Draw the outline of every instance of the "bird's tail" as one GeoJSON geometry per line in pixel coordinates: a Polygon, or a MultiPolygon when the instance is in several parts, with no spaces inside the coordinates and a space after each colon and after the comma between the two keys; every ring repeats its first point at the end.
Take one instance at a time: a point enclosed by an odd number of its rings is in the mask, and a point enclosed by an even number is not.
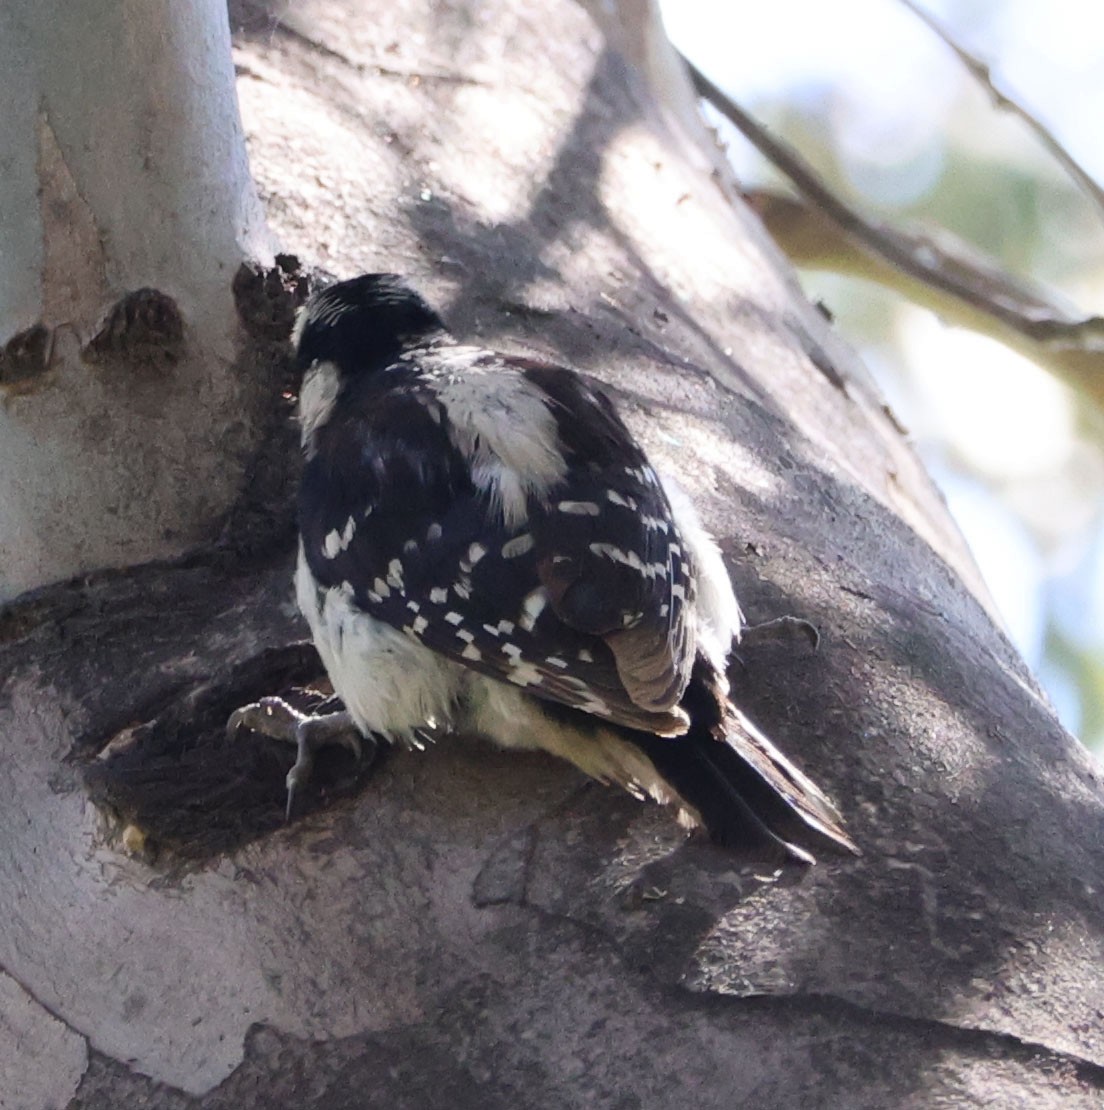
{"type": "Polygon", "coordinates": [[[839,811],[817,785],[795,767],[754,724],[733,706],[718,683],[698,667],[683,702],[693,722],[685,735],[671,739],[635,732],[633,741],[642,748],[665,781],[697,812],[712,838],[718,843],[779,851],[789,858],[808,863],[814,862],[813,851],[825,848],[859,855],[859,850],[844,829],[839,811]]]}

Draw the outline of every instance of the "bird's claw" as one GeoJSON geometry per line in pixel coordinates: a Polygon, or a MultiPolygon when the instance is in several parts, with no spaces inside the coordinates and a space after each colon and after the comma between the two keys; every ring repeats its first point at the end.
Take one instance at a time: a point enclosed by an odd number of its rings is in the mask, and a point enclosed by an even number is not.
{"type": "Polygon", "coordinates": [[[315,716],[301,712],[279,697],[269,696],[234,710],[227,721],[227,736],[233,740],[239,729],[244,726],[270,737],[296,744],[296,760],[286,776],[287,799],[284,819],[290,821],[297,790],[310,780],[317,749],[335,744],[349,749],[359,764],[363,762],[364,750],[362,739],[347,711],[315,716]]]}

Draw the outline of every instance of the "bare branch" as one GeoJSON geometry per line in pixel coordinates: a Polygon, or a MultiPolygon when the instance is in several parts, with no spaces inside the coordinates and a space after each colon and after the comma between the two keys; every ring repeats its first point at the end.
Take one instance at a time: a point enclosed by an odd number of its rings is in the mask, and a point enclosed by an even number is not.
{"type": "Polygon", "coordinates": [[[816,205],[766,190],[754,190],[744,195],[780,247],[800,267],[825,270],[879,283],[950,322],[992,337],[1029,358],[1104,409],[1104,325],[1098,317],[1075,317],[1067,314],[1037,287],[1010,276],[947,232],[932,234],[879,225],[877,242],[843,229],[816,205]],[[898,252],[910,252],[918,260],[957,274],[969,294],[960,297],[926,280],[920,266],[906,270],[879,250],[882,240],[895,242],[898,252]],[[1016,313],[1014,325],[990,309],[997,298],[1016,313]]]}
{"type": "Polygon", "coordinates": [[[797,264],[852,273],[895,288],[946,317],[1004,341],[1104,407],[1104,318],[1068,312],[1049,291],[1006,274],[993,262],[944,232],[937,237],[901,230],[866,217],[833,192],[798,152],[768,131],[687,60],[696,89],[793,183],[810,205],[757,193],[755,204],[772,234],[797,264]]]}
{"type": "Polygon", "coordinates": [[[1011,113],[1023,121],[1084,193],[1104,215],[1104,190],[1045,125],[1039,119],[994,84],[989,65],[958,44],[936,19],[912,0],[899,1],[926,25],[959,59],[971,75],[987,92],[996,108],[1011,113]]]}

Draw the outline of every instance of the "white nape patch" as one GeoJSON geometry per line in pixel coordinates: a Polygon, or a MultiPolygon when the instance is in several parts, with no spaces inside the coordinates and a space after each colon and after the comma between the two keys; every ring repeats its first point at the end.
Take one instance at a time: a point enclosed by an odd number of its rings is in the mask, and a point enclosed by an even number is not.
{"type": "Polygon", "coordinates": [[[564,500],[557,503],[557,508],[560,512],[571,515],[583,515],[597,517],[600,512],[599,506],[595,503],[590,501],[578,501],[564,500]]]}
{"type": "Polygon", "coordinates": [[[341,385],[340,374],[335,364],[327,360],[314,363],[305,376],[300,391],[298,417],[301,429],[301,443],[309,459],[315,454],[314,438],[317,433],[330,419],[341,385]]]}
{"type": "Polygon", "coordinates": [[[526,631],[532,632],[537,620],[543,611],[548,601],[548,596],[543,586],[535,589],[526,596],[523,602],[522,611],[517,622],[519,627],[526,631]]]}
{"type": "MultiPolygon", "coordinates": [[[[734,641],[739,640],[743,617],[719,548],[705,529],[691,500],[674,479],[667,475],[662,475],[662,487],[671,507],[673,521],[688,554],[692,572],[696,572],[697,594],[694,605],[697,641],[720,675],[724,675],[726,662],[734,641]]],[[[681,555],[682,549],[671,543],[672,554],[681,555]]]]}
{"type": "Polygon", "coordinates": [[[523,533],[502,544],[501,553],[503,558],[510,559],[522,556],[532,550],[534,546],[534,540],[531,534],[523,533]]]}
{"type": "Polygon", "coordinates": [[[447,588],[441,587],[434,587],[430,589],[429,598],[430,602],[436,604],[443,604],[447,601],[448,593],[447,588]]]}
{"type": "Polygon", "coordinates": [[[375,731],[404,742],[433,719],[446,729],[452,726],[463,678],[459,667],[404,633],[372,617],[356,606],[351,588],[318,589],[300,546],[296,580],[296,595],[334,689],[343,700],[358,728],[364,733],[375,731]]]}
{"type": "Polygon", "coordinates": [[[488,360],[484,350],[458,347],[434,352],[420,352],[420,362],[432,372],[437,397],[447,414],[451,439],[470,466],[474,483],[489,499],[493,511],[500,513],[506,526],[512,530],[525,522],[528,497],[543,497],[562,480],[568,467],[558,445],[555,421],[543,392],[523,375],[495,360],[488,360]]]}

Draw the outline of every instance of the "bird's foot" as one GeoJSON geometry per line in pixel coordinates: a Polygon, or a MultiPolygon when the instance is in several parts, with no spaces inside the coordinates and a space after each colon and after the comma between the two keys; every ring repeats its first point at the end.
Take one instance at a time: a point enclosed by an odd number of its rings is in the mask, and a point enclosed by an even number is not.
{"type": "Polygon", "coordinates": [[[371,746],[370,756],[374,757],[376,745],[374,738],[362,736],[347,711],[316,715],[301,712],[279,697],[269,696],[235,710],[227,721],[227,734],[232,739],[243,726],[273,738],[296,744],[296,760],[286,777],[287,795],[285,819],[290,821],[296,792],[310,779],[317,751],[323,747],[342,746],[351,751],[359,762],[363,760],[365,738],[371,746]]]}

